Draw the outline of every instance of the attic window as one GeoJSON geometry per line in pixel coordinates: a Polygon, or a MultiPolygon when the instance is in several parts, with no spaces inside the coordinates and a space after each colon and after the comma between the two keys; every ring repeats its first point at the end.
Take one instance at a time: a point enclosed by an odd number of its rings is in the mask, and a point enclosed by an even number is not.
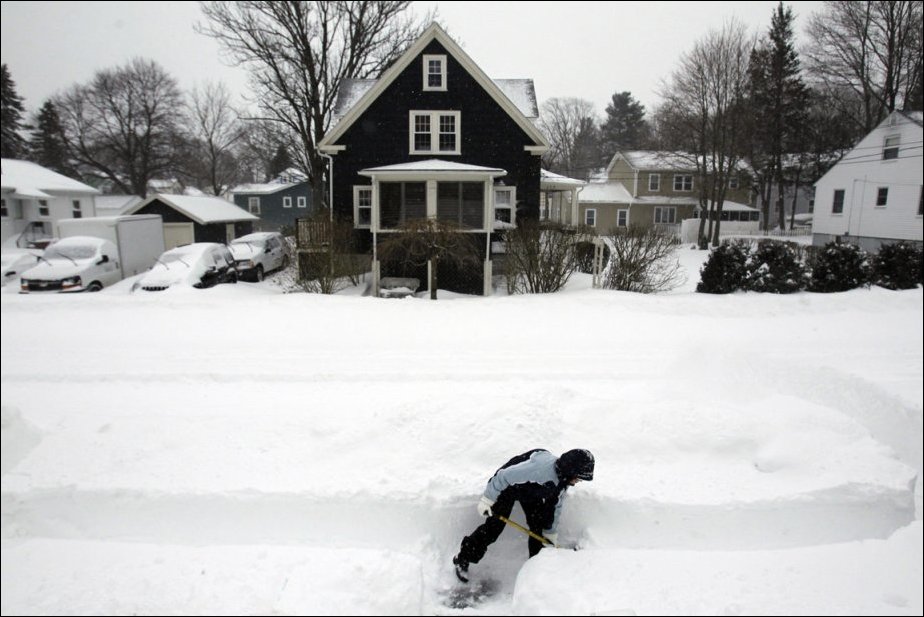
{"type": "Polygon", "coordinates": [[[897,159],[899,151],[900,135],[886,136],[882,154],[882,159],[885,160],[897,159]]]}
{"type": "Polygon", "coordinates": [[[423,91],[447,91],[446,68],[446,55],[423,55],[423,91]]]}
{"type": "Polygon", "coordinates": [[[460,111],[411,111],[409,136],[410,140],[410,154],[460,154],[460,111]]]}

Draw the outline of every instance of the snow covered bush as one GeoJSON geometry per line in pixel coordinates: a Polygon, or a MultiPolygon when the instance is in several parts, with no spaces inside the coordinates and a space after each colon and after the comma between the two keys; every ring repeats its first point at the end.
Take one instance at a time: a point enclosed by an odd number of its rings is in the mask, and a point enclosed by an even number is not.
{"type": "Polygon", "coordinates": [[[785,294],[800,291],[806,287],[806,270],[799,258],[797,251],[791,243],[781,242],[773,240],[766,240],[759,243],[756,250],[751,254],[747,267],[746,288],[751,291],[785,294]]]}
{"type": "Polygon", "coordinates": [[[844,291],[870,285],[872,271],[866,251],[855,245],[833,241],[824,245],[814,259],[809,286],[809,291],[826,293],[844,291]]]}
{"type": "Polygon", "coordinates": [[[922,280],[922,261],[924,261],[924,250],[911,243],[900,242],[881,246],[879,252],[873,259],[873,279],[877,285],[893,290],[910,289],[916,288],[922,280]]]}
{"type": "Polygon", "coordinates": [[[705,293],[722,294],[731,293],[743,288],[747,273],[746,265],[750,254],[750,246],[745,242],[738,241],[730,242],[726,241],[713,251],[700,271],[701,279],[696,288],[696,292],[705,293]]]}

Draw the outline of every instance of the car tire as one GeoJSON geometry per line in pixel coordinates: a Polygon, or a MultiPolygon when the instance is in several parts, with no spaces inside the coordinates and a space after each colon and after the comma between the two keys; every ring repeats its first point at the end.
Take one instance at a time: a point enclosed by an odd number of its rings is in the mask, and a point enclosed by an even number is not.
{"type": "Polygon", "coordinates": [[[92,293],[95,292],[99,292],[103,288],[102,284],[97,281],[94,281],[87,286],[87,291],[92,293]]]}
{"type": "Polygon", "coordinates": [[[258,265],[254,272],[254,277],[256,282],[262,282],[264,279],[264,274],[263,267],[259,265],[258,265]]]}

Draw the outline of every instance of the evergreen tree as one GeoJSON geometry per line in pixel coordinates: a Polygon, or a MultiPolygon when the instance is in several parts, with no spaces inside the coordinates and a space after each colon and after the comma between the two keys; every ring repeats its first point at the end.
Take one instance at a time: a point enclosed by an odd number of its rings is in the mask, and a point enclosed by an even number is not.
{"type": "Polygon", "coordinates": [[[26,152],[26,144],[19,131],[25,127],[22,122],[22,117],[24,110],[21,97],[17,94],[14,82],[11,77],[6,64],[1,64],[0,69],[0,88],[2,96],[0,103],[0,128],[2,128],[2,137],[0,137],[0,149],[4,158],[23,158],[26,152]]]}
{"type": "Polygon", "coordinates": [[[645,107],[633,97],[629,91],[613,93],[610,103],[606,107],[606,118],[601,126],[601,141],[604,157],[611,157],[617,150],[627,150],[644,148],[648,144],[650,130],[645,118],[645,107]]]}
{"type": "Polygon", "coordinates": [[[270,162],[268,172],[268,176],[267,180],[272,180],[294,165],[288,150],[285,146],[280,144],[277,148],[275,154],[270,162]]]}
{"type": "Polygon", "coordinates": [[[801,134],[805,127],[809,93],[800,75],[800,62],[795,48],[793,26],[794,18],[791,7],[785,7],[781,1],[773,14],[767,42],[752,52],[749,70],[751,99],[756,119],[756,140],[766,153],[776,181],[780,228],[785,229],[785,212],[782,202],[784,191],[784,154],[799,148],[801,134]]]}
{"type": "Polygon", "coordinates": [[[30,159],[42,166],[68,176],[76,175],[73,169],[69,164],[69,158],[58,113],[53,103],[49,99],[42,107],[35,121],[35,126],[32,131],[29,143],[29,149],[30,159]]]}

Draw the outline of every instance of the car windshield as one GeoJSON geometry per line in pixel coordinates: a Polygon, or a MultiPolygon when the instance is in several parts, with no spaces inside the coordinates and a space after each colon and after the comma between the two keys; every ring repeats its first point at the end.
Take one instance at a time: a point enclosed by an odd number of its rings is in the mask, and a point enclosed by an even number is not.
{"type": "Polygon", "coordinates": [[[263,240],[252,240],[238,239],[233,241],[232,240],[232,245],[238,246],[245,245],[249,245],[257,249],[263,248],[265,241],[263,240]]]}
{"type": "Polygon", "coordinates": [[[194,255],[179,253],[166,253],[159,258],[158,261],[163,264],[179,263],[188,267],[190,264],[198,259],[198,255],[194,255]]]}
{"type": "Polygon", "coordinates": [[[94,257],[98,248],[93,245],[56,245],[49,246],[44,255],[44,259],[49,259],[62,258],[74,260],[81,259],[86,259],[94,257]]]}

